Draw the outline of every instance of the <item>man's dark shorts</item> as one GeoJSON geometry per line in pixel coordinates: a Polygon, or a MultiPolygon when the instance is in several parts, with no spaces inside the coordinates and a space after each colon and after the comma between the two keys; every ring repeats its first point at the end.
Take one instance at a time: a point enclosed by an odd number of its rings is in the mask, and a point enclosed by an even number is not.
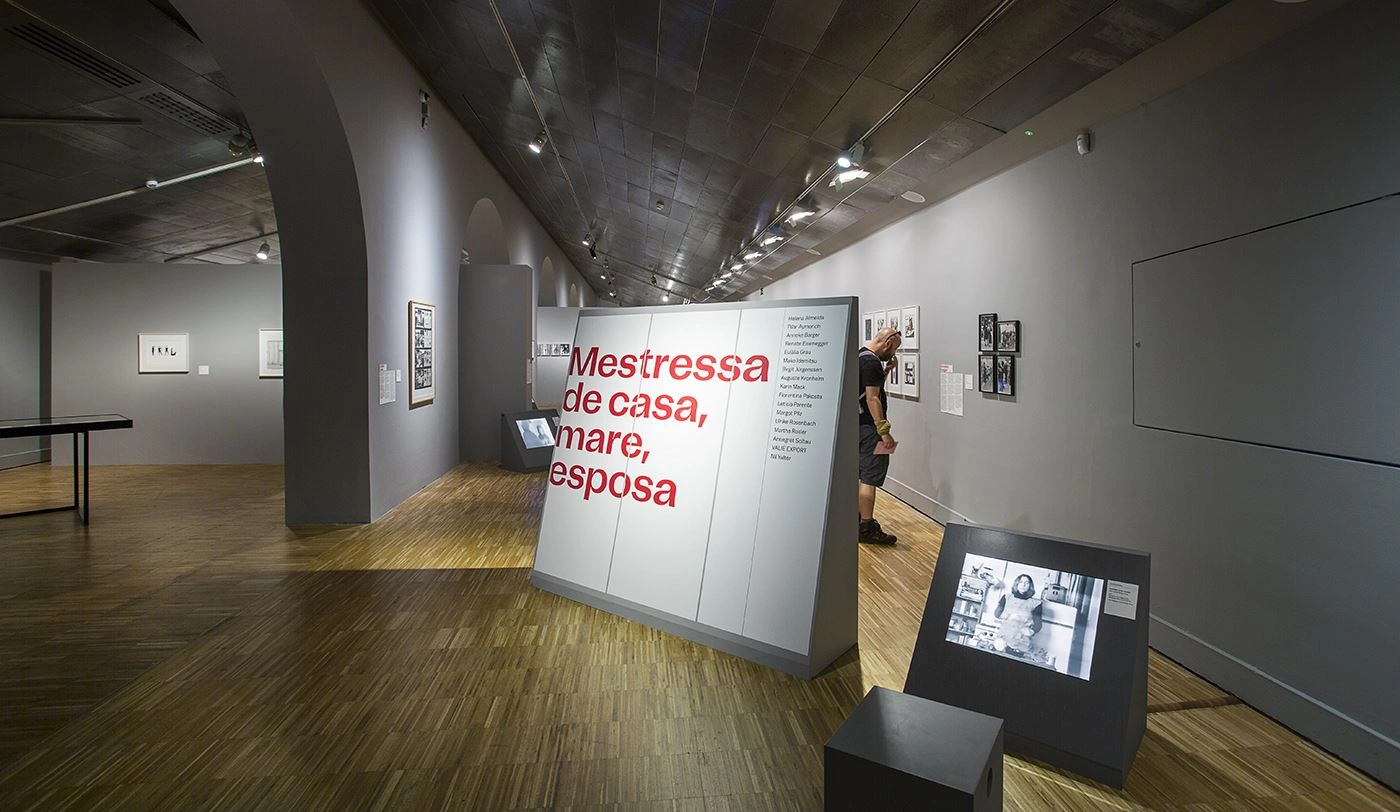
{"type": "Polygon", "coordinates": [[[883,485],[888,471],[890,455],[886,454],[877,455],[873,452],[881,438],[872,425],[860,424],[859,465],[859,480],[863,484],[879,487],[883,485]]]}

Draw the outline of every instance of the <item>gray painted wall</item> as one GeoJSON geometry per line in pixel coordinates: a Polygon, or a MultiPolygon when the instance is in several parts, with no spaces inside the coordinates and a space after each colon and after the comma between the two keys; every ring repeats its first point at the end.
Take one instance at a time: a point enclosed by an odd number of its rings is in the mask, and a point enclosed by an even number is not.
{"type": "Polygon", "coordinates": [[[460,318],[458,354],[462,390],[460,394],[458,453],[462,461],[500,459],[500,414],[531,408],[526,377],[531,339],[531,317],[534,311],[534,280],[530,267],[519,265],[480,265],[473,263],[462,267],[459,298],[460,318]]]}
{"type": "MultiPolygon", "coordinates": [[[[41,414],[42,382],[42,315],[41,282],[46,266],[0,259],[0,349],[0,420],[35,417],[41,414]]],[[[0,439],[0,469],[35,463],[43,460],[41,442],[38,438],[0,439]]]]}
{"type": "MultiPolygon", "coordinates": [[[[952,362],[958,371],[975,372],[977,313],[992,312],[1024,322],[1015,399],[967,393],[964,418],[939,413],[935,375],[928,378],[921,403],[891,399],[894,434],[902,444],[892,463],[890,490],[933,514],[1152,551],[1154,559],[1152,644],[1393,786],[1400,784],[1400,696],[1394,689],[1394,611],[1400,559],[1394,552],[1400,508],[1400,469],[1133,427],[1131,267],[1136,261],[1399,191],[1400,65],[1392,58],[1400,5],[1389,0],[1358,0],[1312,25],[1192,84],[1096,129],[1094,152],[1083,158],[1067,143],[766,288],[768,298],[858,294],[864,311],[915,303],[922,305],[922,369],[952,362]]],[[[1299,370],[1301,386],[1352,387],[1323,370],[1299,370]]],[[[1374,302],[1394,321],[1400,310],[1393,298],[1374,302]]],[[[1329,284],[1345,287],[1359,278],[1337,269],[1329,284]]],[[[1400,234],[1387,232],[1392,257],[1400,252],[1400,234]]]]}
{"type": "MultiPolygon", "coordinates": [[[[533,398],[542,408],[557,407],[561,404],[567,379],[568,357],[536,357],[533,398]]],[[[536,341],[540,343],[573,343],[581,308],[571,307],[541,307],[537,309],[536,324],[536,341]]]]}
{"type": "MultiPolygon", "coordinates": [[[[55,414],[121,413],[133,419],[133,429],[92,434],[92,464],[282,463],[283,459],[282,379],[258,378],[258,330],[282,325],[281,268],[276,265],[143,265],[58,264],[53,269],[53,409],[55,414]],[[137,374],[137,334],[144,332],[189,332],[191,372],[187,374],[137,374]],[[210,375],[197,375],[198,364],[210,366],[210,375]]],[[[56,442],[53,453],[55,464],[71,464],[71,445],[56,442]]]]}

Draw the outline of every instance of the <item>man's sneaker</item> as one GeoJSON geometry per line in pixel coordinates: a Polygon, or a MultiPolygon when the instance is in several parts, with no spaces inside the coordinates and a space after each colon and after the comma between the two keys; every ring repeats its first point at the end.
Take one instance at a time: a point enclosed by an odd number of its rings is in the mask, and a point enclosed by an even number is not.
{"type": "Polygon", "coordinates": [[[858,541],[862,543],[884,545],[894,545],[897,540],[896,536],[883,531],[877,520],[872,519],[860,521],[858,541]]]}

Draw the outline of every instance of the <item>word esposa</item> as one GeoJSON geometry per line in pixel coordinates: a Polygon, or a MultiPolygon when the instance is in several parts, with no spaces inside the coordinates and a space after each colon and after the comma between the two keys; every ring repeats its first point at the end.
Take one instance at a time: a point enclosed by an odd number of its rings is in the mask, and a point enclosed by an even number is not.
{"type": "Polygon", "coordinates": [[[657,354],[648,349],[639,354],[622,354],[600,353],[597,347],[590,347],[586,354],[577,345],[572,351],[568,374],[586,376],[651,379],[664,377],[676,380],[766,382],[769,378],[770,361],[766,355],[753,355],[746,358],[734,354],[718,356],[707,354],[693,356],[686,354],[657,354]]]}
{"type": "Polygon", "coordinates": [[[650,502],[659,506],[675,507],[676,493],[676,483],[669,479],[654,480],[648,475],[632,476],[625,471],[611,472],[603,469],[578,465],[567,466],[562,462],[553,462],[550,468],[549,481],[554,486],[566,486],[573,490],[581,490],[585,501],[596,495],[607,494],[618,499],[629,497],[640,503],[650,502]]]}

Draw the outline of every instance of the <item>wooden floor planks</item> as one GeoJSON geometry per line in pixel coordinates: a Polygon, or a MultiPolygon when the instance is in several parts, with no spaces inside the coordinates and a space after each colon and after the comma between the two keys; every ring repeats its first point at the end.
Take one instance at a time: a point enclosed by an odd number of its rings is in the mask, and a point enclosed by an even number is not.
{"type": "MultiPolygon", "coordinates": [[[[531,588],[529,574],[543,493],[543,478],[472,464],[450,473],[371,526],[294,533],[283,527],[280,467],[154,466],[94,469],[93,522],[86,530],[62,513],[0,522],[0,809],[519,809],[812,810],[821,805],[821,745],[871,686],[902,687],[941,535],[940,527],[883,494],[878,509],[885,527],[902,538],[896,548],[861,548],[861,644],[813,681],[801,681],[531,588]]],[[[1007,809],[1397,810],[1397,796],[1154,652],[1149,667],[1149,730],[1126,790],[1115,791],[1020,758],[1006,758],[1007,809]]],[[[36,466],[0,473],[0,510],[64,499],[69,469],[36,466]]]]}

